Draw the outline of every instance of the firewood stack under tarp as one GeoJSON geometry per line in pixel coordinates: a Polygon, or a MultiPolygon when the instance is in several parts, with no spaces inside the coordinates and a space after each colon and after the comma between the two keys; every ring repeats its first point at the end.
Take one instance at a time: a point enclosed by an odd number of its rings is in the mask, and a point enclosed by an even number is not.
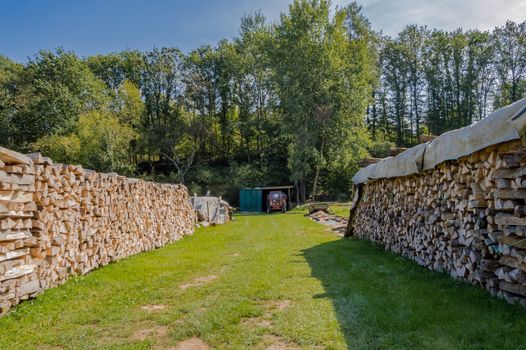
{"type": "Polygon", "coordinates": [[[417,165],[416,170],[410,172],[403,166],[403,176],[396,176],[397,162],[406,165],[407,155],[389,160],[388,170],[371,167],[354,177],[356,198],[348,228],[348,234],[371,240],[430,269],[448,272],[451,276],[463,279],[480,286],[512,303],[516,302],[526,306],[526,148],[520,139],[522,126],[515,133],[509,124],[500,125],[511,118],[515,123],[522,115],[526,103],[525,99],[505,110],[496,112],[497,121],[487,120],[484,128],[478,129],[477,124],[435,139],[426,146],[421,145],[411,151],[417,165]],[[486,133],[495,133],[499,138],[494,145],[486,133]],[[465,155],[456,158],[451,155],[458,149],[465,155]],[[510,128],[502,131],[498,128],[510,128]],[[471,153],[469,147],[475,148],[471,153]]]}
{"type": "Polygon", "coordinates": [[[163,246],[193,232],[194,222],[194,213],[191,207],[187,190],[184,186],[160,184],[127,178],[116,174],[107,174],[86,170],[79,166],[56,164],[38,154],[26,156],[4,149],[0,149],[0,307],[2,314],[22,300],[33,297],[44,290],[62,283],[70,276],[84,274],[98,267],[128,256],[163,246]]]}
{"type": "Polygon", "coordinates": [[[526,296],[526,229],[526,208],[525,204],[526,190],[526,178],[519,177],[517,170],[526,170],[526,149],[514,143],[488,149],[452,163],[440,165],[437,169],[413,176],[391,179],[381,179],[362,186],[362,197],[353,221],[355,235],[380,243],[388,249],[407,257],[430,269],[448,271],[452,276],[462,278],[483,286],[493,293],[513,299],[515,295],[502,294],[502,291],[526,296]],[[522,159],[524,168],[519,168],[522,159]]]}

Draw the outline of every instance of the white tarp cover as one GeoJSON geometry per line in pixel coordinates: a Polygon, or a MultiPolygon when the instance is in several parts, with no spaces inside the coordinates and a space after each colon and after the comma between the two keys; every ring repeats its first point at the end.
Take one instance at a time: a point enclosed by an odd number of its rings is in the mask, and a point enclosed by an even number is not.
{"type": "Polygon", "coordinates": [[[376,179],[411,175],[419,172],[422,167],[422,159],[426,145],[427,144],[420,144],[405,151],[394,157],[389,158],[376,164],[372,178],[376,179]]]}
{"type": "Polygon", "coordinates": [[[229,204],[225,201],[218,197],[199,197],[195,196],[191,198],[191,203],[197,215],[199,222],[203,221],[215,224],[223,224],[230,220],[229,213],[229,204]]]}
{"type": "Polygon", "coordinates": [[[486,118],[470,126],[444,133],[430,143],[418,145],[392,158],[388,158],[361,170],[352,178],[353,183],[358,184],[373,179],[396,177],[409,175],[433,168],[444,161],[458,159],[490,146],[504,142],[519,139],[526,129],[526,98],[496,111],[486,118]]]}
{"type": "Polygon", "coordinates": [[[423,170],[431,169],[446,160],[454,160],[466,156],[490,146],[511,140],[520,139],[522,128],[519,124],[524,124],[524,120],[526,116],[519,117],[515,123],[511,120],[515,115],[526,107],[526,98],[496,111],[486,118],[470,126],[444,133],[434,140],[427,146],[424,157],[423,170]],[[517,123],[520,119],[521,123],[517,123]]]}
{"type": "Polygon", "coordinates": [[[369,176],[372,168],[373,168],[377,165],[375,164],[371,164],[364,168],[363,168],[356,173],[352,179],[352,182],[356,184],[361,183],[367,182],[371,177],[369,176]]]}

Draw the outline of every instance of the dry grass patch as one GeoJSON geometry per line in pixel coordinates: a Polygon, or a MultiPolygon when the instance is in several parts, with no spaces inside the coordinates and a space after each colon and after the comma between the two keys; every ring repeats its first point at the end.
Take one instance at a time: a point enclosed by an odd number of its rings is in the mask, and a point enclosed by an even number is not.
{"type": "Polygon", "coordinates": [[[269,320],[258,317],[250,317],[252,318],[247,318],[243,320],[242,324],[248,328],[252,329],[259,328],[269,328],[273,325],[271,321],[269,320]]]}
{"type": "Polygon", "coordinates": [[[244,319],[242,323],[245,327],[252,329],[259,328],[269,328],[273,326],[271,319],[276,312],[283,311],[291,305],[291,300],[268,300],[263,303],[263,307],[265,310],[261,317],[252,317],[244,319]]]}
{"type": "Polygon", "coordinates": [[[179,342],[176,346],[169,349],[170,350],[208,350],[211,348],[204,341],[197,337],[193,337],[179,342]]]}
{"type": "Polygon", "coordinates": [[[265,318],[270,318],[277,312],[283,311],[284,310],[288,308],[292,303],[290,300],[269,300],[264,303],[265,312],[264,315],[265,318]]]}
{"type": "Polygon", "coordinates": [[[266,347],[264,348],[267,350],[301,350],[301,347],[297,344],[293,342],[287,340],[281,337],[274,335],[265,335],[263,338],[264,343],[266,347]]]}
{"type": "Polygon", "coordinates": [[[185,290],[189,288],[200,287],[205,285],[217,279],[219,277],[216,275],[209,275],[207,276],[199,277],[195,279],[190,283],[180,285],[179,287],[181,290],[185,290]]]}
{"type": "Polygon", "coordinates": [[[290,306],[292,302],[289,300],[274,300],[276,301],[271,301],[265,305],[270,309],[273,310],[283,311],[290,306]]]}
{"type": "Polygon", "coordinates": [[[158,325],[151,326],[153,327],[138,330],[134,332],[133,337],[134,340],[143,341],[149,339],[155,340],[159,340],[161,338],[166,338],[169,330],[168,327],[159,325],[158,325]]]}
{"type": "Polygon", "coordinates": [[[156,311],[164,310],[166,307],[166,305],[158,304],[149,304],[141,306],[141,309],[147,311],[151,312],[156,311]]]}

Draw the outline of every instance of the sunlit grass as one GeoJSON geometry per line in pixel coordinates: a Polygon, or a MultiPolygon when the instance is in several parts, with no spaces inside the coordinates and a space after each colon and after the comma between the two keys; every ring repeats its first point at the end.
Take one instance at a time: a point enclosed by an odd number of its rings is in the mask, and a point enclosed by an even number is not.
{"type": "Polygon", "coordinates": [[[331,203],[330,207],[329,208],[330,213],[346,219],[348,219],[351,206],[351,204],[349,203],[331,203]]]}
{"type": "Polygon", "coordinates": [[[138,255],[103,268],[46,292],[35,300],[23,303],[0,321],[0,349],[170,349],[180,340],[197,336],[214,348],[241,349],[266,348],[269,334],[305,349],[391,349],[395,348],[462,349],[517,349],[525,347],[526,331],[526,312],[503,302],[472,286],[452,280],[445,275],[428,271],[411,262],[384,251],[368,242],[352,239],[340,239],[321,226],[304,217],[302,212],[285,214],[238,216],[236,221],[223,226],[200,229],[192,236],[158,250],[138,255]],[[283,309],[273,309],[268,306],[283,301],[283,309]],[[159,306],[159,310],[144,310],[143,306],[159,306]],[[266,320],[265,325],[246,320],[266,320]],[[202,284],[199,278],[214,276],[202,284]]]}

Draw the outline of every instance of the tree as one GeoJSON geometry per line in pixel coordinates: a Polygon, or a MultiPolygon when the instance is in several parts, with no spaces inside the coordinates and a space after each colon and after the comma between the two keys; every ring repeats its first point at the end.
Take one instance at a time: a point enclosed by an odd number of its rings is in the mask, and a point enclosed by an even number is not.
{"type": "Polygon", "coordinates": [[[491,33],[487,32],[478,32],[474,31],[470,33],[473,44],[474,55],[473,64],[475,67],[473,74],[474,75],[468,79],[475,81],[476,111],[477,111],[476,120],[480,120],[484,118],[490,113],[494,98],[497,81],[497,73],[494,61],[495,51],[495,47],[492,41],[491,33]]]}
{"type": "Polygon", "coordinates": [[[118,117],[120,122],[136,129],[139,129],[142,117],[143,117],[145,110],[144,102],[142,101],[141,92],[134,83],[128,80],[124,80],[118,88],[116,95],[113,101],[113,107],[118,117]]]}
{"type": "Polygon", "coordinates": [[[145,111],[142,123],[143,133],[143,144],[149,159],[156,156],[162,157],[163,152],[171,147],[170,143],[164,142],[168,139],[168,135],[177,121],[178,113],[182,104],[181,100],[183,96],[184,88],[183,82],[184,66],[184,56],[180,50],[175,48],[162,48],[160,49],[155,49],[145,55],[145,67],[142,73],[142,89],[145,105],[145,111]]]}
{"type": "Polygon", "coordinates": [[[496,102],[497,106],[503,106],[516,101],[526,94],[526,21],[519,24],[508,20],[504,26],[495,28],[493,37],[497,56],[497,69],[500,81],[500,87],[497,101],[496,102]]]}
{"type": "Polygon", "coordinates": [[[17,131],[15,137],[22,150],[29,149],[30,143],[46,135],[61,134],[66,134],[71,131],[81,114],[92,111],[106,108],[108,101],[108,93],[103,82],[96,78],[83,61],[79,59],[74,53],[58,49],[55,53],[43,51],[29,62],[21,74],[17,99],[18,114],[14,121],[17,131]]]}
{"type": "Polygon", "coordinates": [[[17,87],[20,74],[23,70],[23,66],[12,61],[4,56],[0,55],[0,145],[12,148],[15,144],[13,139],[16,132],[14,125],[14,122],[17,111],[16,105],[17,87]]]}
{"type": "Polygon", "coordinates": [[[389,113],[392,117],[396,131],[396,142],[397,146],[405,146],[411,142],[404,137],[407,133],[407,103],[409,79],[408,80],[409,70],[407,59],[406,48],[402,43],[395,41],[388,41],[383,51],[384,60],[386,65],[384,70],[385,74],[385,82],[389,92],[388,99],[391,108],[389,113]]]}
{"type": "MultiPolygon", "coordinates": [[[[55,161],[67,164],[81,163],[81,150],[82,146],[79,137],[74,133],[66,135],[51,135],[43,136],[32,145],[32,149],[46,155],[55,161]]],[[[85,166],[89,166],[87,163],[85,166]]]]}
{"type": "Polygon", "coordinates": [[[108,172],[118,172],[122,174],[129,174],[134,170],[130,160],[130,141],[136,137],[134,130],[127,125],[121,124],[117,116],[109,113],[89,112],[80,116],[72,133],[63,136],[55,135],[44,136],[34,144],[34,149],[50,156],[58,162],[79,163],[87,167],[108,172]]]}
{"type": "Polygon", "coordinates": [[[405,63],[407,66],[407,83],[410,103],[409,112],[410,132],[409,143],[414,143],[413,133],[417,141],[420,136],[423,110],[424,108],[423,103],[424,77],[422,64],[423,60],[423,49],[427,28],[422,28],[412,25],[405,28],[399,35],[399,39],[401,43],[405,48],[404,52],[405,56],[405,63]]]}
{"type": "Polygon", "coordinates": [[[269,53],[272,46],[271,28],[266,24],[266,19],[260,11],[253,14],[244,16],[241,21],[240,37],[236,41],[236,47],[238,54],[237,66],[239,67],[235,76],[235,84],[237,88],[236,101],[239,107],[239,131],[242,136],[245,157],[249,163],[253,154],[260,161],[264,159],[265,155],[276,157],[285,150],[286,146],[280,136],[280,117],[275,115],[274,111],[276,104],[276,95],[272,78],[272,70],[269,53]]]}
{"type": "Polygon", "coordinates": [[[175,168],[176,172],[176,176],[181,184],[185,184],[185,179],[186,175],[191,168],[194,164],[195,157],[197,148],[190,136],[184,135],[178,143],[173,145],[172,149],[170,150],[170,154],[163,154],[168,158],[175,168]]]}
{"type": "Polygon", "coordinates": [[[217,56],[212,47],[207,45],[198,48],[190,53],[186,61],[184,81],[185,85],[185,93],[187,108],[198,116],[194,121],[194,143],[199,146],[201,153],[208,153],[209,157],[217,151],[217,146],[219,135],[217,128],[216,117],[219,97],[218,92],[217,56]]]}
{"type": "Polygon", "coordinates": [[[348,143],[341,141],[355,133],[339,133],[342,127],[363,131],[363,118],[370,90],[370,73],[366,68],[368,49],[364,42],[351,42],[345,27],[346,12],[338,9],[333,18],[330,18],[330,1],[316,1],[296,0],[290,6],[288,15],[282,13],[280,22],[274,29],[274,48],[272,54],[272,64],[280,102],[284,115],[284,123],[287,131],[291,136],[291,143],[289,149],[289,164],[292,180],[298,184],[301,203],[305,201],[306,184],[308,177],[313,176],[312,198],[316,197],[317,183],[321,168],[325,165],[325,155],[329,150],[338,148],[348,143]]]}
{"type": "Polygon", "coordinates": [[[127,50],[119,53],[113,53],[105,55],[100,55],[90,56],[85,59],[86,64],[97,77],[106,83],[106,84],[112,91],[116,91],[123,83],[126,80],[133,83],[137,87],[141,87],[142,70],[143,72],[145,63],[144,54],[138,51],[127,50]]]}

